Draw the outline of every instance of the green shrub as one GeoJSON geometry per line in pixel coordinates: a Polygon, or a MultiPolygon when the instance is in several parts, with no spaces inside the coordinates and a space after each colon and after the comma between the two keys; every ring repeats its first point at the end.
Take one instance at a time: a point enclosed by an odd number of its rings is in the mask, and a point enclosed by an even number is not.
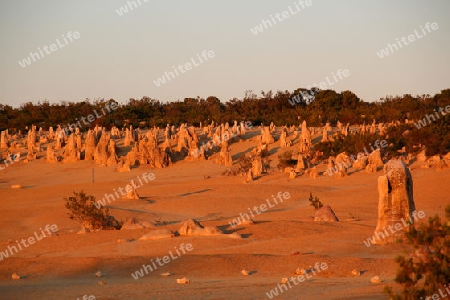
{"type": "Polygon", "coordinates": [[[444,285],[448,284],[450,279],[450,204],[445,208],[447,221],[442,222],[438,216],[429,218],[428,224],[422,224],[417,231],[413,225],[410,225],[405,235],[409,246],[413,248],[410,252],[409,257],[399,256],[394,260],[399,264],[395,281],[402,286],[402,295],[393,292],[392,287],[386,286],[385,291],[390,295],[391,299],[426,299],[434,294],[439,294],[439,289],[445,292],[444,285]]]}
{"type": "Polygon", "coordinates": [[[66,200],[65,207],[69,210],[68,214],[70,219],[78,221],[85,227],[91,230],[106,229],[106,230],[117,229],[117,230],[121,228],[121,226],[115,218],[109,214],[109,210],[101,205],[95,206],[95,197],[91,195],[87,195],[82,191],[78,193],[73,192],[74,196],[68,198],[64,198],[65,202],[66,200]]]}
{"type": "Polygon", "coordinates": [[[321,209],[319,208],[323,207],[323,205],[319,199],[318,197],[313,197],[312,193],[310,193],[309,201],[311,206],[312,206],[316,209],[315,210],[321,209]]]}

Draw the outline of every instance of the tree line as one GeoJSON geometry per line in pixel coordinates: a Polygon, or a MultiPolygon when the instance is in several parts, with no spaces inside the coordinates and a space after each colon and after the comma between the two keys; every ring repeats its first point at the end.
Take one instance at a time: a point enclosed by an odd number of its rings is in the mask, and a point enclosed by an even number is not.
{"type": "MultiPolygon", "coordinates": [[[[339,121],[344,124],[348,123],[352,124],[371,123],[374,118],[377,122],[403,121],[407,119],[418,120],[440,108],[450,105],[450,89],[446,89],[432,96],[428,95],[414,96],[408,94],[401,96],[387,96],[376,102],[364,102],[356,95],[350,91],[337,92],[333,90],[319,90],[315,92],[314,98],[303,99],[306,89],[298,89],[292,93],[288,91],[268,92],[263,91],[258,95],[250,91],[246,92],[243,99],[236,98],[223,102],[219,98],[212,96],[205,98],[198,97],[164,103],[158,100],[147,97],[140,99],[130,99],[126,104],[120,104],[114,99],[87,100],[80,102],[61,101],[60,103],[39,102],[35,104],[28,102],[15,108],[9,105],[0,104],[0,130],[8,129],[23,130],[32,124],[46,129],[50,126],[73,124],[81,118],[92,114],[96,111],[99,117],[81,129],[84,131],[97,125],[109,128],[114,125],[118,127],[132,125],[136,127],[164,127],[168,124],[177,125],[187,123],[197,126],[201,123],[204,125],[212,122],[221,123],[238,121],[249,121],[256,125],[263,124],[267,125],[271,122],[278,126],[287,125],[298,125],[305,119],[309,126],[322,126],[329,121],[333,126],[339,121]],[[106,104],[111,105],[113,101],[118,108],[105,115],[99,113],[106,104]]],[[[445,117],[438,122],[447,126],[449,119],[445,117]]]]}

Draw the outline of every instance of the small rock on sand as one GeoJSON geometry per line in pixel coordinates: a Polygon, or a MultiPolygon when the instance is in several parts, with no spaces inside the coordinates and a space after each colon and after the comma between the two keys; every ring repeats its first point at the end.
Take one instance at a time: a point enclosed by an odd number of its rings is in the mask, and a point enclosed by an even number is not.
{"type": "Polygon", "coordinates": [[[190,280],[188,278],[184,277],[180,279],[177,279],[177,283],[180,284],[186,284],[190,283],[190,280]]]}
{"type": "Polygon", "coordinates": [[[13,275],[12,273],[12,278],[13,280],[17,280],[21,279],[21,276],[16,273],[14,273],[13,275]]]}
{"type": "Polygon", "coordinates": [[[124,243],[131,242],[131,240],[126,238],[121,238],[117,240],[117,243],[124,243]]]}
{"type": "Polygon", "coordinates": [[[168,238],[173,238],[175,235],[171,230],[167,229],[158,229],[160,230],[155,230],[139,238],[140,241],[153,240],[163,239],[168,238]]]}
{"type": "Polygon", "coordinates": [[[379,276],[373,276],[371,279],[371,283],[380,283],[382,282],[379,276]]]}

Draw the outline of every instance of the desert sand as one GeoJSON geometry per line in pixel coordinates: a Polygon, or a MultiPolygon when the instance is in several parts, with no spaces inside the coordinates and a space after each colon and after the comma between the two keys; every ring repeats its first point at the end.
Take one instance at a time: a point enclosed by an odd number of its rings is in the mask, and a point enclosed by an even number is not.
{"type": "MultiPolygon", "coordinates": [[[[290,277],[297,268],[307,269],[317,263],[326,263],[329,268],[279,294],[275,299],[389,299],[382,289],[386,285],[393,285],[397,266],[394,261],[395,256],[403,253],[404,246],[398,244],[366,246],[363,241],[373,236],[377,221],[378,192],[377,179],[383,171],[372,173],[350,171],[348,177],[338,179],[325,175],[314,179],[303,175],[289,180],[289,174],[277,171],[268,172],[255,181],[244,184],[242,177],[222,175],[226,167],[214,163],[212,159],[204,161],[180,161],[167,168],[157,169],[140,166],[127,173],[116,173],[114,167],[100,167],[91,160],[65,164],[45,162],[45,152],[38,153],[38,159],[27,163],[17,162],[0,171],[0,212],[1,218],[0,251],[4,251],[17,240],[30,238],[48,224],[57,224],[57,235],[45,238],[0,261],[0,299],[82,299],[84,295],[103,299],[268,299],[267,293],[276,288],[284,277],[290,277]],[[111,214],[118,220],[124,221],[132,217],[141,221],[158,222],[162,225],[152,229],[105,231],[78,234],[80,224],[68,218],[63,198],[81,190],[100,199],[104,194],[125,186],[145,172],[155,173],[155,179],[138,188],[139,200],[118,199],[107,205],[111,214]],[[186,219],[195,219],[205,226],[215,226],[227,234],[238,233],[242,238],[231,238],[226,235],[214,236],[183,236],[151,241],[138,241],[141,236],[156,229],[178,230],[186,219]],[[288,192],[291,197],[253,218],[255,224],[231,227],[229,222],[255,205],[259,206],[280,192],[288,192]],[[308,201],[310,192],[334,210],[341,222],[331,223],[310,221],[315,211],[308,201]],[[180,248],[181,244],[191,244],[193,249],[135,280],[132,275],[146,264],[180,248]],[[185,277],[190,280],[190,284],[177,284],[177,279],[185,277]],[[369,281],[374,276],[379,276],[383,282],[374,284],[369,281]],[[21,276],[20,280],[11,279],[13,272],[21,276]],[[351,275],[354,269],[361,271],[361,276],[351,275]],[[18,189],[10,188],[18,183],[23,187],[18,189]],[[128,239],[128,242],[118,243],[118,239],[128,239]],[[242,270],[250,271],[250,275],[244,276],[242,270]],[[99,270],[103,275],[99,278],[95,275],[99,270]],[[172,276],[160,276],[168,272],[172,276]]],[[[450,170],[423,169],[416,161],[410,165],[414,184],[414,197],[416,209],[425,213],[426,217],[418,222],[427,221],[430,216],[443,214],[450,190],[450,170]]],[[[250,138],[229,145],[234,162],[241,153],[250,151],[257,144],[250,138]]],[[[276,166],[280,147],[277,142],[269,145],[271,166],[276,166]]],[[[322,173],[327,166],[325,161],[317,167],[322,173]]]]}

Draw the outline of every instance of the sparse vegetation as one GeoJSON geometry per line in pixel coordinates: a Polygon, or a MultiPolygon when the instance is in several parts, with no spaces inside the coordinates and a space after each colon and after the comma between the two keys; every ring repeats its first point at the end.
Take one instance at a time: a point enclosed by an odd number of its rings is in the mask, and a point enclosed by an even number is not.
{"type": "Polygon", "coordinates": [[[413,225],[410,225],[407,232],[405,234],[408,245],[412,247],[409,257],[399,256],[395,259],[399,266],[397,273],[396,280],[402,287],[401,295],[394,292],[392,287],[386,285],[385,290],[393,300],[404,299],[408,300],[417,299],[426,299],[427,296],[431,297],[434,294],[439,294],[439,289],[445,292],[444,285],[449,283],[450,277],[450,204],[445,208],[446,214],[446,221],[442,222],[438,216],[429,218],[428,224],[422,224],[417,231],[413,225]]]}
{"type": "Polygon", "coordinates": [[[318,197],[313,197],[312,193],[310,191],[310,196],[308,200],[309,200],[311,207],[312,205],[315,209],[316,210],[317,210],[324,206],[323,205],[321,201],[320,201],[318,197]]]}
{"type": "Polygon", "coordinates": [[[278,169],[282,169],[283,170],[287,167],[292,167],[296,165],[297,163],[297,161],[292,159],[293,151],[294,150],[289,150],[279,155],[278,156],[278,166],[277,164],[278,169]]]}
{"type": "MultiPolygon", "coordinates": [[[[240,156],[239,157],[236,164],[232,167],[229,169],[225,170],[221,175],[234,176],[240,175],[243,176],[252,168],[252,163],[255,158],[258,154],[253,153],[255,152],[251,152],[246,154],[245,153],[240,156]]],[[[261,152],[261,159],[264,169],[267,170],[270,168],[270,160],[267,158],[271,155],[267,149],[263,149],[261,152]]]]}
{"type": "Polygon", "coordinates": [[[156,227],[157,226],[165,226],[169,223],[168,222],[164,220],[160,220],[163,218],[161,216],[157,221],[156,219],[154,223],[156,227]]]}
{"type": "Polygon", "coordinates": [[[95,201],[95,197],[92,195],[87,195],[82,191],[78,193],[73,191],[74,196],[68,198],[64,198],[65,202],[66,200],[65,207],[69,210],[68,214],[70,219],[78,221],[85,227],[91,230],[96,230],[100,229],[109,230],[120,229],[121,225],[114,217],[109,214],[109,209],[100,205],[98,208],[94,205],[95,201]]]}

